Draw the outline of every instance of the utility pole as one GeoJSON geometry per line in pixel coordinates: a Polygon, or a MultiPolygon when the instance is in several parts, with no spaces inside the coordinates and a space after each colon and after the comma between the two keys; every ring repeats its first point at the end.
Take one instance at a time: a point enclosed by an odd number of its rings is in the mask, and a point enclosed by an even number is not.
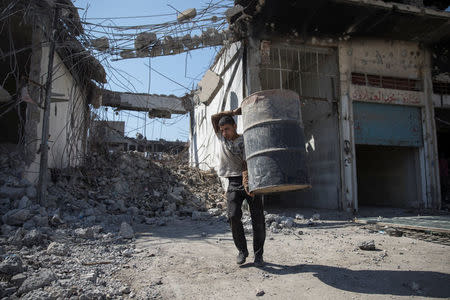
{"type": "Polygon", "coordinates": [[[48,179],[47,172],[48,174],[48,146],[49,124],[51,97],[52,86],[53,68],[54,54],[56,45],[57,29],[57,24],[59,16],[59,9],[56,1],[53,10],[53,18],[50,30],[49,43],[49,51],[47,80],[45,86],[44,113],[43,117],[42,132],[40,148],[40,163],[38,187],[38,200],[41,205],[45,203],[46,192],[48,179]]]}

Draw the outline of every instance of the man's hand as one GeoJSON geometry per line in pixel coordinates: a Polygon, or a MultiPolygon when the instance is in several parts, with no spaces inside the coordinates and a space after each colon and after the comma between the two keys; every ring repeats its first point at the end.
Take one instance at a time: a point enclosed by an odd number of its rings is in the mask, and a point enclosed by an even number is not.
{"type": "Polygon", "coordinates": [[[244,189],[247,194],[252,197],[254,197],[254,193],[250,193],[249,191],[248,182],[248,171],[246,170],[242,172],[243,182],[244,189]]]}
{"type": "Polygon", "coordinates": [[[242,113],[241,107],[240,107],[236,109],[232,111],[232,112],[234,116],[237,115],[241,115],[242,113]]]}

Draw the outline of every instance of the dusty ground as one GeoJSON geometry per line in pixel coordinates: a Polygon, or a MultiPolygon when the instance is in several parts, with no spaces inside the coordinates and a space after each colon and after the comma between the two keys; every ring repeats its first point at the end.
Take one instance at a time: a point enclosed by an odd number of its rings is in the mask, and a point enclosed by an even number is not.
{"type": "MultiPolygon", "coordinates": [[[[450,298],[450,246],[427,242],[407,237],[394,237],[356,225],[345,216],[321,212],[321,220],[314,227],[298,223],[293,235],[267,232],[265,252],[266,267],[254,268],[252,253],[244,266],[235,265],[236,252],[227,223],[217,220],[207,221],[177,220],[171,225],[160,227],[150,226],[140,228],[141,235],[135,240],[136,253],[128,264],[114,275],[117,279],[131,286],[131,296],[138,298],[185,299],[255,299],[258,291],[264,290],[263,298],[280,299],[351,299],[450,298]],[[374,239],[378,251],[363,251],[358,248],[358,242],[374,239]]],[[[247,234],[249,249],[251,249],[251,234],[247,234]]],[[[309,218],[308,212],[298,211],[309,218]]],[[[296,214],[290,210],[289,215],[296,214]]]]}

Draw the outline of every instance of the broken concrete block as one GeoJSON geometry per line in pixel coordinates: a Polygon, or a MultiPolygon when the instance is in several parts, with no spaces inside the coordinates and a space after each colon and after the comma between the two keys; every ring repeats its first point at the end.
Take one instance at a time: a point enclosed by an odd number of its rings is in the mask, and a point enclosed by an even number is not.
{"type": "Polygon", "coordinates": [[[209,105],[213,99],[222,87],[223,85],[223,80],[219,75],[209,69],[198,84],[199,89],[196,92],[198,98],[200,102],[204,103],[205,105],[209,105]]]}
{"type": "Polygon", "coordinates": [[[30,210],[26,209],[14,209],[8,212],[2,217],[3,223],[10,225],[21,225],[31,218],[31,214],[30,210]]]}
{"type": "Polygon", "coordinates": [[[27,277],[24,273],[20,273],[13,276],[10,280],[10,281],[13,285],[17,287],[21,286],[24,281],[25,281],[27,277]]]}
{"type": "Polygon", "coordinates": [[[358,246],[361,250],[372,251],[376,250],[375,244],[374,240],[370,240],[372,241],[365,241],[361,242],[358,246]]]}
{"type": "Polygon", "coordinates": [[[51,242],[47,248],[47,253],[52,255],[63,256],[67,256],[69,252],[69,248],[64,244],[56,242],[51,242]]]}
{"type": "Polygon", "coordinates": [[[17,292],[18,296],[40,288],[48,285],[57,279],[56,275],[50,270],[48,269],[40,269],[39,273],[27,278],[23,283],[17,292]]]}
{"type": "Polygon", "coordinates": [[[181,22],[193,19],[197,14],[197,12],[195,8],[191,8],[186,10],[178,14],[177,19],[178,22],[181,22]]]}
{"type": "Polygon", "coordinates": [[[0,264],[0,274],[9,275],[7,276],[12,276],[17,274],[23,272],[23,265],[22,261],[19,256],[15,255],[8,255],[0,264]]]}
{"type": "Polygon", "coordinates": [[[22,209],[30,207],[32,204],[31,200],[26,196],[23,196],[18,203],[18,207],[16,208],[21,209],[22,209]]]}
{"type": "Polygon", "coordinates": [[[134,236],[134,231],[132,227],[128,223],[124,222],[121,223],[120,231],[119,233],[122,238],[128,239],[132,239],[134,236]]]}
{"type": "Polygon", "coordinates": [[[107,37],[104,36],[99,38],[91,40],[91,44],[96,50],[101,51],[105,51],[109,49],[109,41],[107,37]]]}

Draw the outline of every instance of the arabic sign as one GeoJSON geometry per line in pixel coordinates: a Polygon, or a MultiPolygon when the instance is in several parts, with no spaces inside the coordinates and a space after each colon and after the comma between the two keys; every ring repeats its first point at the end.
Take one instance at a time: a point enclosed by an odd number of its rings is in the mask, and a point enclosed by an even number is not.
{"type": "Polygon", "coordinates": [[[387,104],[396,104],[405,105],[424,106],[424,95],[422,92],[391,89],[372,87],[368,86],[350,85],[350,96],[353,101],[371,102],[387,104]]]}

